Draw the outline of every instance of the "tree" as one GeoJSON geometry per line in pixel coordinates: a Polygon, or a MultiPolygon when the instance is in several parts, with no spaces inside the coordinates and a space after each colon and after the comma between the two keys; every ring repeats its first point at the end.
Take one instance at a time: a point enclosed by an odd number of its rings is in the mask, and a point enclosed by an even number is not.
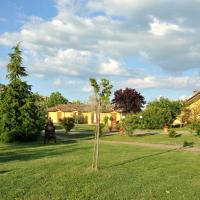
{"type": "Polygon", "coordinates": [[[179,115],[183,106],[182,105],[180,101],[176,100],[171,100],[167,98],[162,97],[154,101],[148,103],[147,107],[146,108],[155,106],[156,107],[164,108],[165,109],[169,110],[172,116],[172,120],[176,119],[177,115],[179,115]]]}
{"type": "Polygon", "coordinates": [[[0,83],[0,93],[3,92],[3,91],[5,87],[6,86],[0,83]]]}
{"type": "Polygon", "coordinates": [[[108,100],[111,94],[112,84],[111,86],[109,80],[105,79],[101,79],[101,82],[99,83],[98,84],[95,78],[90,78],[90,82],[92,87],[93,87],[97,104],[96,111],[97,120],[97,124],[95,134],[94,151],[93,157],[93,161],[92,165],[93,169],[98,170],[99,151],[99,144],[100,128],[100,114],[102,102],[108,100]]]}
{"type": "Polygon", "coordinates": [[[144,104],[146,103],[144,97],[138,92],[134,89],[129,88],[123,89],[125,90],[120,89],[114,92],[114,97],[112,101],[112,102],[115,106],[115,109],[119,109],[124,113],[135,113],[140,112],[144,104]]]}
{"type": "Polygon", "coordinates": [[[82,104],[81,100],[75,99],[77,100],[74,100],[73,99],[72,104],[77,104],[78,105],[82,104]]]}
{"type": "Polygon", "coordinates": [[[65,104],[69,102],[64,96],[61,96],[63,95],[59,92],[52,92],[50,96],[47,101],[47,106],[50,107],[57,106],[55,105],[61,104],[65,104]]]}
{"type": "Polygon", "coordinates": [[[180,113],[182,108],[180,101],[169,100],[169,99],[163,97],[161,98],[156,100],[148,103],[145,110],[143,111],[142,116],[143,114],[143,119],[144,127],[147,128],[162,128],[165,123],[171,125],[173,122],[180,113]]]}
{"type": "Polygon", "coordinates": [[[20,141],[29,141],[36,140],[40,133],[43,127],[44,123],[44,115],[42,115],[36,96],[31,92],[31,86],[20,78],[27,76],[25,67],[22,67],[22,59],[21,52],[19,44],[18,44],[13,48],[14,52],[9,54],[10,58],[10,62],[7,66],[7,78],[9,79],[9,83],[4,89],[0,96],[0,139],[5,142],[20,141]]]}

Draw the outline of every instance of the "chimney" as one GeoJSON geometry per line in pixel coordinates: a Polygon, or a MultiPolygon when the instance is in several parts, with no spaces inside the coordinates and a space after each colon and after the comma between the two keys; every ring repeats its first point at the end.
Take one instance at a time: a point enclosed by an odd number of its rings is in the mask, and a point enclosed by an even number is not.
{"type": "Polygon", "coordinates": [[[197,94],[197,93],[200,91],[196,89],[196,90],[193,91],[193,95],[197,94]]]}

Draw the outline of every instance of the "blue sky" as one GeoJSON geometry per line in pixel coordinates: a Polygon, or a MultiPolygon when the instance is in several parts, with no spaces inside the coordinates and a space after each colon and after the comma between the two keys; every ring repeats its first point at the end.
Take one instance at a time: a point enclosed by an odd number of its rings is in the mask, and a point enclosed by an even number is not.
{"type": "Polygon", "coordinates": [[[89,77],[95,77],[99,79],[103,77],[108,78],[114,86],[113,92],[117,89],[128,87],[137,89],[145,98],[148,102],[160,96],[176,99],[189,97],[193,91],[200,88],[200,71],[199,67],[200,59],[200,24],[199,20],[200,14],[200,0],[177,0],[173,2],[173,7],[170,0],[161,1],[149,0],[126,0],[122,1],[118,0],[36,0],[32,1],[22,0],[1,0],[0,15],[0,83],[7,83],[6,76],[6,65],[9,61],[8,55],[11,51],[11,49],[17,42],[22,41],[21,45],[23,52],[23,64],[27,69],[30,76],[26,79],[32,86],[33,90],[38,92],[43,95],[48,95],[54,91],[59,91],[66,97],[71,100],[78,99],[85,101],[93,94],[88,81],[89,77]]]}

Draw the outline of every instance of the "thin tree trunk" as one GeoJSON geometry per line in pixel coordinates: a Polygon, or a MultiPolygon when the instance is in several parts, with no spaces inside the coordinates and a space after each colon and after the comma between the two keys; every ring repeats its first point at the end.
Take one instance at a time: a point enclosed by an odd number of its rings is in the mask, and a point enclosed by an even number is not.
{"type": "Polygon", "coordinates": [[[98,115],[97,120],[98,118],[97,125],[97,134],[96,138],[97,136],[96,141],[96,152],[95,165],[95,169],[97,172],[98,168],[99,154],[99,142],[100,128],[100,111],[101,101],[100,99],[98,103],[98,107],[97,111],[98,115]]]}
{"type": "MultiPolygon", "coordinates": [[[[94,170],[95,166],[95,160],[96,152],[96,148],[97,144],[96,146],[97,142],[97,128],[98,124],[96,120],[96,126],[94,141],[93,155],[92,167],[94,170]]],[[[97,120],[97,111],[96,113],[96,118],[97,120]]]]}

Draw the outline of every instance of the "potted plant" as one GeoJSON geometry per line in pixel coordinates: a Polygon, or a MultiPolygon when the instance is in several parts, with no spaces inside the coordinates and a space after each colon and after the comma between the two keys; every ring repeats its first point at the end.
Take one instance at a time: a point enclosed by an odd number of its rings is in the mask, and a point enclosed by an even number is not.
{"type": "Polygon", "coordinates": [[[167,123],[165,123],[163,127],[163,130],[165,134],[167,134],[169,129],[169,127],[167,123]]]}

